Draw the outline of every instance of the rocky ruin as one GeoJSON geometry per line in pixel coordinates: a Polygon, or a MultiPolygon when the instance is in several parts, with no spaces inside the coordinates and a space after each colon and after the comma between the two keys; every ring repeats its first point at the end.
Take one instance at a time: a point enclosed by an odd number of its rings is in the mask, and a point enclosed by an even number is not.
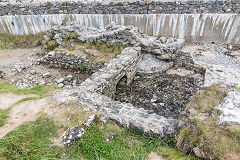
{"type": "MultiPolygon", "coordinates": [[[[102,29],[77,25],[76,24],[55,26],[48,30],[43,41],[43,46],[44,54],[31,56],[26,64],[15,64],[12,68],[2,67],[0,71],[0,78],[7,78],[12,83],[22,88],[26,88],[34,86],[38,84],[49,85],[56,85],[64,90],[52,96],[52,100],[62,105],[74,102],[83,107],[85,112],[100,112],[100,118],[103,124],[111,119],[121,126],[128,127],[145,135],[166,139],[173,135],[179,140],[181,129],[187,126],[195,126],[191,118],[184,121],[183,117],[198,113],[193,109],[185,108],[198,93],[206,87],[216,83],[221,83],[221,87],[226,88],[228,93],[223,102],[210,111],[212,112],[222,111],[218,118],[219,122],[223,125],[233,124],[239,126],[240,122],[239,107],[240,67],[239,50],[239,46],[231,45],[204,44],[200,43],[194,45],[194,47],[185,45],[185,40],[169,37],[155,37],[144,34],[138,29],[132,26],[123,26],[112,23],[102,29]],[[119,44],[121,49],[119,54],[113,55],[105,61],[94,61],[91,57],[97,57],[101,52],[94,49],[87,49],[79,46],[82,45],[100,45],[105,44],[110,47],[119,44]],[[76,50],[82,50],[78,53],[75,53],[76,50]]],[[[93,114],[88,121],[91,121],[83,126],[75,126],[67,130],[62,137],[62,143],[66,146],[70,146],[84,134],[86,128],[90,126],[97,116],[93,114]]],[[[191,146],[185,138],[177,147],[186,153],[193,153],[197,156],[203,158],[217,158],[198,146],[191,146]]],[[[206,114],[200,118],[205,118],[206,114]]]]}
{"type": "MultiPolygon", "coordinates": [[[[94,73],[88,78],[77,88],[73,90],[67,90],[55,96],[60,103],[65,103],[71,100],[78,102],[80,106],[84,106],[86,111],[93,111],[100,110],[104,118],[116,121],[119,125],[126,126],[150,136],[155,136],[165,138],[174,132],[174,125],[179,117],[180,113],[190,98],[198,89],[203,80],[204,69],[200,67],[195,66],[188,53],[183,52],[179,52],[184,43],[184,40],[169,38],[163,38],[151,37],[141,33],[138,29],[130,26],[126,27],[112,24],[107,27],[103,30],[97,30],[72,26],[62,26],[54,28],[48,32],[48,37],[51,36],[61,47],[63,34],[77,32],[77,37],[72,43],[77,41],[84,42],[95,42],[100,41],[112,43],[119,42],[129,46],[113,59],[107,63],[105,63],[103,68],[94,73]],[[136,79],[147,80],[147,78],[139,77],[136,73],[141,70],[139,65],[143,58],[147,53],[161,63],[155,64],[160,67],[156,71],[154,80],[158,76],[162,77],[164,81],[173,80],[178,85],[169,87],[170,83],[163,82],[162,87],[149,84],[149,90],[156,91],[160,88],[166,87],[167,92],[163,90],[167,95],[176,89],[180,101],[170,98],[162,101],[158,98],[161,93],[155,94],[148,94],[149,98],[144,96],[143,101],[150,101],[158,106],[165,105],[171,113],[164,113],[168,110],[162,109],[154,110],[149,112],[153,107],[144,102],[145,107],[139,108],[143,104],[136,103],[126,100],[118,99],[119,83],[123,83],[128,88],[132,88],[136,79]],[[163,74],[167,70],[176,66],[185,68],[191,70],[197,76],[190,75],[185,77],[163,74]],[[119,100],[114,102],[114,99],[119,100]]],[[[56,59],[50,61],[49,56],[54,57],[52,51],[43,58],[43,63],[56,64],[56,59]]],[[[74,65],[73,59],[69,58],[65,63],[74,65]]],[[[137,96],[145,93],[136,92],[137,96]]],[[[152,71],[155,67],[155,66],[152,67],[152,71]]],[[[55,54],[61,54],[61,53],[53,53],[55,54]]],[[[147,83],[143,81],[141,83],[147,83]]],[[[149,67],[146,72],[148,72],[149,67]]],[[[127,91],[127,93],[132,93],[127,91]]]]}

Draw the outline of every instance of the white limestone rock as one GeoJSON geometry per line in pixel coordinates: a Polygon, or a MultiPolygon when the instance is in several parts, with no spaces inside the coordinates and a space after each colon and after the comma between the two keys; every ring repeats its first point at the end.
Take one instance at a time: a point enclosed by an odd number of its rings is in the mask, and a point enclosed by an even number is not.
{"type": "Polygon", "coordinates": [[[240,91],[234,90],[232,91],[230,91],[226,97],[225,97],[223,101],[220,105],[215,108],[219,110],[223,113],[219,116],[219,118],[221,123],[224,124],[232,124],[239,125],[240,127],[240,91]]]}

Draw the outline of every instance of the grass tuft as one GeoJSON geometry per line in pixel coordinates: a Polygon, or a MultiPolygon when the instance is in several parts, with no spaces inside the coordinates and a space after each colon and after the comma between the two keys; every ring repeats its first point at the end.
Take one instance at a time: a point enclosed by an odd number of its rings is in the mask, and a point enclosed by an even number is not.
{"type": "Polygon", "coordinates": [[[9,114],[11,108],[6,108],[8,109],[0,109],[0,127],[2,127],[5,123],[6,119],[8,118],[8,114],[9,114]]]}

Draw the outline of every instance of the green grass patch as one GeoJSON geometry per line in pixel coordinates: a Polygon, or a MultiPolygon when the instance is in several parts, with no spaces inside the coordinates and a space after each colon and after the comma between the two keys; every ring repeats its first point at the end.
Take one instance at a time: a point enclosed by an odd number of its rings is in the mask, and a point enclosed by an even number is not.
{"type": "Polygon", "coordinates": [[[120,54],[123,49],[127,47],[127,45],[123,45],[120,43],[116,42],[112,43],[108,43],[99,41],[93,42],[84,43],[80,42],[77,40],[75,40],[75,45],[73,46],[69,45],[71,44],[69,40],[70,39],[76,39],[76,37],[73,32],[72,34],[67,34],[66,37],[63,42],[64,42],[64,47],[59,49],[66,49],[66,51],[68,54],[79,55],[84,55],[89,59],[93,61],[98,62],[104,63],[109,61],[114,58],[119,54],[120,54]],[[88,53],[83,53],[84,49],[88,49],[88,53]]]}
{"type": "Polygon", "coordinates": [[[215,107],[221,103],[224,97],[226,97],[227,93],[223,90],[218,87],[216,86],[218,85],[211,85],[213,86],[209,87],[202,91],[197,95],[196,95],[194,100],[193,103],[188,104],[187,109],[193,108],[198,110],[203,113],[208,113],[212,111],[214,107],[215,107]]]}
{"type": "Polygon", "coordinates": [[[63,150],[61,148],[54,146],[49,146],[53,143],[49,140],[58,134],[56,132],[58,127],[55,125],[53,120],[49,119],[46,115],[42,115],[34,122],[29,122],[22,125],[13,131],[9,132],[4,138],[0,139],[0,159],[27,159],[60,159],[61,150],[63,150]]]}
{"type": "Polygon", "coordinates": [[[2,127],[5,123],[5,122],[8,117],[9,111],[10,113],[11,108],[6,108],[8,109],[0,109],[0,127],[2,127]]]}
{"type": "Polygon", "coordinates": [[[49,50],[53,50],[58,47],[58,45],[56,41],[54,40],[50,40],[46,42],[47,46],[48,51],[49,50]]]}
{"type": "Polygon", "coordinates": [[[155,152],[170,160],[182,159],[191,160],[197,158],[186,155],[174,148],[174,142],[173,137],[166,141],[159,139],[145,136],[129,129],[120,127],[111,121],[102,128],[101,124],[94,125],[87,129],[83,137],[70,147],[64,148],[53,146],[52,145],[51,139],[57,136],[57,131],[60,127],[51,119],[49,119],[46,115],[42,115],[34,122],[28,122],[20,126],[16,129],[8,133],[4,138],[0,139],[0,159],[6,160],[9,159],[60,159],[64,152],[67,159],[77,159],[86,158],[90,160],[102,159],[107,160],[130,159],[139,160],[146,159],[151,152],[155,152]],[[106,137],[113,134],[117,135],[111,142],[107,142],[106,137]]]}
{"type": "Polygon", "coordinates": [[[78,34],[76,33],[78,32],[71,32],[73,33],[65,34],[65,38],[68,40],[75,39],[77,39],[78,34]]]}
{"type": "Polygon", "coordinates": [[[9,49],[26,48],[30,48],[35,47],[41,45],[41,41],[43,40],[44,34],[45,33],[41,33],[34,35],[35,34],[25,35],[14,35],[10,34],[0,33],[0,49],[9,49]]]}
{"type": "Polygon", "coordinates": [[[32,88],[18,88],[13,85],[12,85],[8,82],[0,81],[0,94],[6,93],[21,94],[33,94],[37,95],[41,97],[46,96],[47,93],[55,89],[57,89],[57,87],[55,86],[50,86],[38,85],[32,88]]]}
{"type": "Polygon", "coordinates": [[[125,128],[120,128],[114,122],[110,122],[104,127],[103,131],[99,125],[94,125],[88,129],[81,139],[67,149],[66,154],[67,152],[67,159],[78,159],[81,157],[86,158],[90,160],[101,159],[107,160],[130,159],[138,160],[147,159],[149,152],[156,152],[160,155],[163,155],[169,159],[197,159],[194,157],[188,156],[183,154],[183,153],[178,151],[173,147],[174,145],[172,140],[166,141],[159,139],[145,136],[139,133],[130,130],[125,128]],[[116,138],[109,142],[105,140],[107,136],[114,133],[116,134],[116,138]],[[171,154],[175,154],[174,156],[171,154]]]}

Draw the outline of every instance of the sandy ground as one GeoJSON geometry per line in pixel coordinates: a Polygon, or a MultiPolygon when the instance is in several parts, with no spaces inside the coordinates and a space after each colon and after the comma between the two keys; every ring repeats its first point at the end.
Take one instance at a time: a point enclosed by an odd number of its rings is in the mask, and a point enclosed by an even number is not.
{"type": "MultiPolygon", "coordinates": [[[[9,116],[5,125],[1,127],[0,128],[0,138],[4,137],[7,133],[13,130],[25,122],[31,121],[35,121],[39,116],[42,113],[46,113],[49,117],[54,119],[62,123],[65,119],[65,112],[66,112],[68,108],[66,107],[56,107],[55,103],[51,101],[51,97],[48,97],[41,99],[26,101],[19,104],[13,106],[12,105],[13,104],[22,97],[27,97],[27,95],[21,95],[7,94],[11,96],[5,97],[4,101],[0,100],[3,105],[4,102],[5,106],[4,108],[10,107],[12,106],[11,111],[10,110],[9,116]],[[16,99],[13,98],[16,97],[16,99]]],[[[6,95],[0,94],[0,98],[5,96],[6,95]]],[[[64,131],[59,131],[61,136],[63,132],[64,131]]]]}
{"type": "Polygon", "coordinates": [[[0,109],[6,109],[10,107],[20,100],[24,98],[37,96],[35,95],[26,94],[24,95],[19,95],[8,93],[10,94],[0,94],[0,109]]]}
{"type": "Polygon", "coordinates": [[[151,152],[148,156],[149,160],[165,160],[165,159],[161,157],[161,156],[154,152],[151,152]]]}
{"type": "MultiPolygon", "coordinates": [[[[39,112],[47,110],[49,106],[48,105],[48,101],[45,99],[40,99],[38,100],[26,101],[17,105],[13,106],[13,107],[10,112],[9,117],[6,124],[0,128],[0,138],[4,137],[7,133],[11,131],[25,122],[30,121],[35,121],[39,112]]],[[[3,101],[6,103],[8,103],[8,98],[7,98],[3,101]]],[[[11,100],[13,99],[9,99],[9,102],[13,101],[11,100]]]]}
{"type": "Polygon", "coordinates": [[[23,49],[7,50],[0,50],[0,61],[1,67],[8,67],[6,66],[10,65],[22,62],[23,60],[27,60],[30,54],[32,53],[36,53],[40,48],[36,48],[32,49],[23,49]]]}

